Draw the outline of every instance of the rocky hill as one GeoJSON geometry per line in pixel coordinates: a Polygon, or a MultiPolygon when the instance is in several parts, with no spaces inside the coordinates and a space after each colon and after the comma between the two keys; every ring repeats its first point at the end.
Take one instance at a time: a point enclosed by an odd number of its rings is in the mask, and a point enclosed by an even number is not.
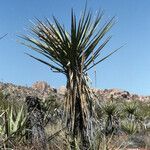
{"type": "MultiPolygon", "coordinates": [[[[42,81],[38,81],[31,86],[32,87],[19,86],[9,83],[4,83],[0,82],[0,90],[8,99],[19,100],[24,100],[26,96],[37,96],[41,99],[46,99],[50,94],[54,94],[60,97],[61,99],[64,95],[66,90],[65,86],[63,86],[57,89],[55,89],[51,87],[46,82],[42,81]]],[[[124,99],[129,101],[134,99],[135,100],[143,101],[146,102],[150,102],[150,96],[141,96],[134,94],[132,94],[127,91],[120,90],[118,89],[107,89],[103,90],[97,89],[92,89],[92,90],[95,94],[96,95],[103,100],[107,100],[111,98],[112,97],[115,99],[124,99]]]]}
{"type": "Polygon", "coordinates": [[[30,87],[22,86],[15,85],[11,83],[4,83],[0,82],[0,90],[3,94],[4,95],[8,98],[6,99],[15,100],[24,100],[26,96],[36,96],[40,98],[40,99],[44,99],[48,97],[50,93],[51,94],[56,94],[56,90],[50,87],[46,82],[42,81],[39,81],[35,83],[30,87]]]}

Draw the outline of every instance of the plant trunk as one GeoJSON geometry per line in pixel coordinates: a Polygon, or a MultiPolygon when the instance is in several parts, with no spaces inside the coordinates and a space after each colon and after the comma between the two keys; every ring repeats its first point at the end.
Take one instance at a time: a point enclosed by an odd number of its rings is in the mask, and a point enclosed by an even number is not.
{"type": "Polygon", "coordinates": [[[81,149],[84,150],[88,149],[90,145],[89,146],[90,142],[89,139],[91,138],[90,135],[91,137],[90,131],[91,133],[91,128],[89,128],[89,123],[91,118],[91,114],[92,108],[90,111],[90,104],[89,93],[88,88],[86,84],[82,79],[77,77],[78,76],[75,76],[70,79],[71,78],[68,78],[67,89],[66,109],[66,115],[67,121],[66,119],[68,129],[71,134],[72,138],[73,136],[74,145],[73,143],[74,147],[78,142],[79,144],[81,149]]]}
{"type": "Polygon", "coordinates": [[[76,100],[75,111],[75,119],[73,132],[74,134],[74,142],[76,139],[78,143],[79,142],[82,144],[79,144],[82,150],[86,149],[84,150],[88,149],[89,145],[89,143],[88,138],[86,132],[87,134],[86,127],[84,126],[82,114],[81,103],[81,99],[77,98],[76,100]]]}

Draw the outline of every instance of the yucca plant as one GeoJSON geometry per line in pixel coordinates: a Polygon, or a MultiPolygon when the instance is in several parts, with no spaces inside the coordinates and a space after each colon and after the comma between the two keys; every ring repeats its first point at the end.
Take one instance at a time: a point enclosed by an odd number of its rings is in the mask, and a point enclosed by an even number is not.
{"type": "Polygon", "coordinates": [[[47,18],[45,22],[37,19],[31,28],[32,36],[21,36],[26,42],[22,43],[45,57],[47,60],[39,58],[30,54],[27,54],[31,57],[49,66],[52,71],[64,74],[67,78],[67,82],[66,87],[67,89],[65,109],[66,119],[66,124],[73,138],[80,138],[83,143],[88,143],[89,139],[92,135],[92,99],[89,87],[87,83],[87,71],[88,71],[98,64],[103,61],[118,50],[112,52],[105,57],[99,58],[102,50],[112,37],[110,35],[107,39],[103,39],[106,33],[110,30],[114,23],[114,17],[107,22],[101,27],[99,26],[103,15],[104,14],[100,12],[93,16],[92,12],[85,9],[80,18],[78,20],[73,10],[71,12],[71,24],[70,31],[67,31],[65,27],[59,23],[59,22],[54,16],[53,19],[54,23],[50,22],[47,18]]]}
{"type": "Polygon", "coordinates": [[[10,143],[12,144],[10,145],[17,144],[16,141],[21,142],[20,139],[23,139],[23,137],[26,131],[26,114],[24,112],[24,106],[23,106],[19,109],[16,111],[14,106],[12,105],[13,106],[9,106],[5,111],[2,118],[3,122],[2,123],[2,129],[1,136],[5,137],[4,138],[4,142],[5,141],[4,143],[10,143]]]}
{"type": "Polygon", "coordinates": [[[137,102],[133,101],[129,102],[125,102],[123,106],[123,109],[122,110],[124,115],[130,120],[135,120],[138,114],[139,107],[137,102]]]}
{"type": "Polygon", "coordinates": [[[11,145],[15,144],[19,144],[15,141],[21,142],[22,137],[23,139],[23,134],[25,134],[26,126],[25,127],[26,119],[27,115],[25,111],[25,107],[24,105],[22,106],[21,107],[19,106],[23,104],[18,102],[18,103],[8,101],[2,93],[0,95],[0,109],[1,107],[0,114],[1,112],[0,119],[0,144],[2,147],[0,147],[1,149],[4,145],[6,147],[11,147],[11,145]]]}
{"type": "Polygon", "coordinates": [[[124,132],[126,132],[128,134],[135,134],[138,130],[138,124],[137,123],[133,121],[123,120],[121,124],[121,126],[124,132]]]}
{"type": "Polygon", "coordinates": [[[7,113],[8,117],[8,127],[10,128],[6,129],[10,131],[7,131],[11,134],[14,133],[20,128],[24,125],[25,125],[26,117],[27,114],[24,113],[24,106],[22,106],[16,113],[14,109],[15,109],[15,108],[11,106],[11,107],[8,108],[8,113],[7,111],[8,115],[7,113]]]}
{"type": "Polygon", "coordinates": [[[105,131],[106,135],[114,133],[113,134],[117,131],[114,130],[119,130],[119,110],[116,103],[114,102],[110,101],[105,103],[104,103],[103,107],[102,105],[103,116],[105,120],[104,119],[105,123],[105,131]]]}

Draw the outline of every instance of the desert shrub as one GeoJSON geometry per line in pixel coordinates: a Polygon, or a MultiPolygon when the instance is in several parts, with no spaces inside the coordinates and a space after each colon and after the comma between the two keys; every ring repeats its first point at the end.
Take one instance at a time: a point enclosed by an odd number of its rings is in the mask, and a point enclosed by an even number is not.
{"type": "Polygon", "coordinates": [[[58,95],[52,94],[50,94],[48,98],[42,101],[41,100],[41,105],[43,109],[44,113],[44,115],[45,125],[49,123],[54,124],[55,124],[61,120],[62,120],[63,114],[63,106],[62,108],[63,99],[62,101],[61,99],[62,103],[60,101],[57,96],[58,95]]]}

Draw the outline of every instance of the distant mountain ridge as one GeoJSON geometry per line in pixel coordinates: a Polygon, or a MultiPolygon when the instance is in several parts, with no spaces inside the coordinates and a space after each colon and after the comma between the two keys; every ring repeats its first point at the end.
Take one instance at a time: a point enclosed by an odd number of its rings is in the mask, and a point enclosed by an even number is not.
{"type": "MultiPolygon", "coordinates": [[[[10,99],[20,100],[24,100],[26,96],[36,96],[40,98],[41,99],[46,99],[50,94],[54,94],[60,97],[63,97],[65,93],[66,89],[65,86],[63,86],[57,89],[50,87],[47,82],[43,81],[38,81],[31,86],[32,87],[20,86],[10,83],[6,83],[0,82],[0,91],[10,99]]],[[[125,91],[117,89],[107,89],[103,90],[99,89],[92,89],[93,92],[99,97],[104,100],[107,100],[113,97],[115,99],[122,99],[129,100],[129,101],[134,99],[135,100],[143,101],[146,102],[150,102],[150,96],[140,96],[136,94],[132,94],[127,91],[125,91]]]]}

